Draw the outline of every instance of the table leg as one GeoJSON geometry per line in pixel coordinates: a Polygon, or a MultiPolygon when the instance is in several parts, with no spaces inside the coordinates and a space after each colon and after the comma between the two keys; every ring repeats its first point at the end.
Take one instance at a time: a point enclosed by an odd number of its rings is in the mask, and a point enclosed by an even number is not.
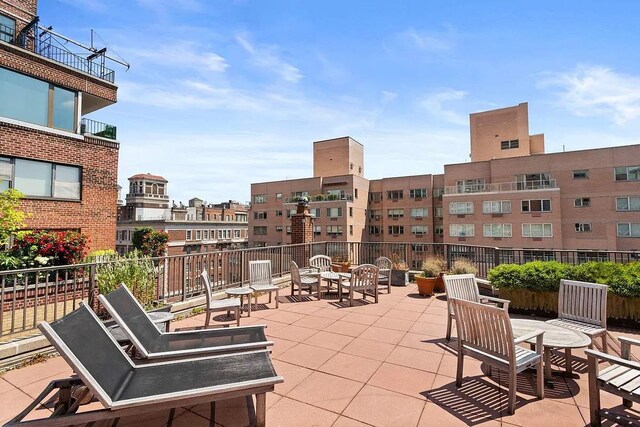
{"type": "Polygon", "coordinates": [[[248,317],[252,316],[251,315],[251,294],[249,294],[247,295],[248,303],[248,317]]]}
{"type": "Polygon", "coordinates": [[[546,380],[549,381],[551,380],[551,362],[550,358],[551,348],[549,347],[544,347],[544,371],[545,375],[544,375],[546,380]]]}
{"type": "Polygon", "coordinates": [[[566,373],[569,375],[573,374],[572,373],[572,357],[571,350],[572,349],[569,348],[565,349],[565,357],[566,373]]]}

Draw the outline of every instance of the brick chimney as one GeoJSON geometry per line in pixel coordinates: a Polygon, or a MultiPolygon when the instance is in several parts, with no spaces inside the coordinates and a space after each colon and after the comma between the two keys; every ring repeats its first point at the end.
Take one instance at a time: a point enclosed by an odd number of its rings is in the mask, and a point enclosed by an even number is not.
{"type": "MultiPolygon", "coordinates": [[[[308,198],[301,198],[298,203],[296,213],[291,216],[291,245],[313,243],[313,228],[312,217],[309,212],[308,202],[308,198]]],[[[299,249],[295,248],[293,250],[293,260],[297,263],[299,267],[307,266],[310,252],[310,246],[306,246],[299,249]]]]}

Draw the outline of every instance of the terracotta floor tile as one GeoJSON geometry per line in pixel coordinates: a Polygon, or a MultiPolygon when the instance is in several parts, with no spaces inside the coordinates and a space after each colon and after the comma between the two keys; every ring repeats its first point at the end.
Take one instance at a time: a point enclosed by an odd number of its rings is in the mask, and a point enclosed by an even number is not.
{"type": "Polygon", "coordinates": [[[418,302],[401,302],[397,304],[393,307],[394,312],[395,311],[406,311],[419,313],[421,314],[427,308],[427,304],[422,304],[418,302]]]}
{"type": "Polygon", "coordinates": [[[396,330],[403,331],[409,331],[415,322],[411,320],[405,320],[386,317],[382,317],[372,325],[378,327],[396,330]]]}
{"type": "Polygon", "coordinates": [[[390,308],[388,304],[383,304],[380,303],[376,304],[372,304],[364,306],[358,308],[357,312],[363,314],[373,315],[377,316],[381,316],[385,315],[389,312],[390,308]]]}
{"type": "MultiPolygon", "coordinates": [[[[457,356],[446,354],[444,354],[437,372],[438,374],[454,378],[456,377],[457,367],[457,356]]],[[[463,377],[481,376],[486,374],[481,369],[481,362],[470,357],[465,357],[463,365],[463,377]]]]}
{"type": "Polygon", "coordinates": [[[395,347],[394,345],[383,342],[360,338],[356,338],[341,350],[341,352],[364,357],[370,359],[381,361],[385,360],[395,347]]]}
{"type": "Polygon", "coordinates": [[[266,420],[269,427],[310,427],[308,426],[327,427],[332,426],[337,419],[339,415],[332,412],[284,397],[267,410],[266,420]]]}
{"type": "Polygon", "coordinates": [[[325,349],[305,344],[299,344],[279,356],[277,359],[290,363],[305,367],[311,369],[316,369],[336,354],[335,351],[325,349]]]}
{"type": "Polygon", "coordinates": [[[283,397],[283,396],[274,392],[272,392],[266,394],[266,407],[267,409],[271,407],[283,397]]]}
{"type": "MultiPolygon", "coordinates": [[[[29,395],[19,390],[11,390],[4,393],[0,393],[0,402],[4,402],[0,406],[0,426],[14,417],[28,406],[33,400],[29,395]],[[6,403],[10,401],[10,405],[6,403]]],[[[45,411],[38,411],[41,413],[45,411]]]]}
{"type": "Polygon", "coordinates": [[[491,419],[489,416],[468,414],[464,414],[452,408],[440,406],[431,402],[427,402],[425,406],[418,427],[445,426],[460,427],[469,425],[487,427],[497,427],[501,426],[500,416],[496,414],[496,419],[491,419]]]}
{"type": "Polygon", "coordinates": [[[323,317],[331,319],[338,320],[342,318],[348,314],[349,313],[342,310],[338,310],[333,308],[323,308],[315,312],[314,311],[314,316],[321,317],[323,317]]]}
{"type": "Polygon", "coordinates": [[[277,374],[284,377],[284,382],[275,385],[275,392],[280,395],[285,395],[313,373],[313,370],[285,362],[275,359],[272,360],[272,361],[277,374]]]}
{"type": "Polygon", "coordinates": [[[367,385],[359,393],[342,414],[363,422],[378,426],[386,426],[391,427],[396,426],[403,427],[416,425],[421,415],[425,402],[419,399],[412,398],[402,394],[367,385]]]}
{"type": "Polygon", "coordinates": [[[13,390],[17,390],[15,389],[17,388],[10,383],[6,381],[1,377],[0,378],[0,394],[13,390]]]}
{"type": "Polygon", "coordinates": [[[304,327],[318,331],[322,330],[326,327],[335,321],[332,319],[324,318],[311,315],[307,315],[307,316],[293,323],[294,326],[304,327]]]}
{"type": "Polygon", "coordinates": [[[567,404],[551,399],[538,400],[535,396],[525,400],[518,397],[516,404],[516,410],[514,415],[508,415],[505,407],[502,413],[502,421],[514,425],[529,426],[534,427],[538,426],[542,427],[551,425],[559,427],[582,426],[585,422],[578,407],[572,404],[567,404]]]}
{"type": "Polygon", "coordinates": [[[362,423],[356,420],[346,417],[342,416],[341,415],[335,423],[334,423],[332,427],[366,427],[371,425],[363,423],[362,423]]]}
{"type": "Polygon", "coordinates": [[[269,316],[268,317],[268,321],[275,321],[288,324],[292,324],[305,316],[304,314],[290,312],[288,311],[279,311],[269,316]]]}
{"type": "Polygon", "coordinates": [[[397,345],[439,353],[455,355],[456,353],[455,345],[453,346],[449,343],[448,343],[444,337],[440,338],[433,337],[422,334],[419,334],[408,332],[397,345]]]}
{"type": "Polygon", "coordinates": [[[415,322],[421,315],[419,312],[413,311],[407,311],[398,309],[394,308],[390,310],[385,314],[385,318],[404,320],[415,322]]]}
{"type": "Polygon", "coordinates": [[[289,349],[294,346],[298,344],[298,342],[279,338],[273,337],[268,337],[268,339],[274,342],[274,346],[270,347],[271,353],[272,358],[276,357],[289,349]]]}
{"type": "Polygon", "coordinates": [[[415,398],[426,400],[428,391],[431,387],[435,378],[436,374],[407,367],[387,363],[383,363],[368,382],[368,384],[389,390],[408,395],[415,398]]]}
{"type": "Polygon", "coordinates": [[[380,319],[380,316],[366,314],[354,313],[350,313],[345,316],[341,320],[347,322],[361,324],[369,326],[373,324],[380,319]]]}
{"type": "Polygon", "coordinates": [[[287,339],[291,341],[301,342],[318,332],[315,330],[292,325],[289,325],[275,330],[269,329],[267,333],[268,336],[272,337],[287,339]]]}
{"type": "Polygon", "coordinates": [[[353,399],[363,386],[365,384],[355,381],[338,377],[321,372],[315,372],[307,378],[291,391],[287,395],[287,397],[335,412],[341,413],[353,399]]]}
{"type": "Polygon", "coordinates": [[[361,382],[367,382],[380,366],[382,362],[358,356],[344,353],[338,353],[322,365],[318,370],[327,373],[361,382]]]}
{"type": "Polygon", "coordinates": [[[428,351],[418,350],[406,347],[397,346],[387,358],[386,362],[435,373],[437,373],[443,355],[428,351]]]}
{"type": "Polygon", "coordinates": [[[354,338],[346,335],[342,335],[323,331],[320,331],[305,340],[304,343],[331,350],[338,351],[351,342],[354,338]]]}
{"type": "Polygon", "coordinates": [[[437,325],[416,321],[413,325],[408,332],[421,334],[433,337],[440,337],[445,338],[446,327],[442,325],[437,325]]]}
{"type": "MultiPolygon", "coordinates": [[[[303,301],[305,302],[300,302],[285,304],[280,305],[281,308],[286,307],[285,310],[295,313],[304,314],[312,314],[323,309],[323,307],[310,303],[310,301],[303,301]]],[[[305,295],[303,292],[303,299],[305,295]]]]}
{"type": "Polygon", "coordinates": [[[391,344],[398,344],[402,340],[406,333],[405,331],[397,330],[374,326],[371,326],[362,333],[359,337],[360,338],[378,341],[391,344]]]}
{"type": "Polygon", "coordinates": [[[331,332],[339,334],[347,335],[353,337],[357,337],[363,333],[368,327],[368,325],[348,322],[343,320],[338,320],[324,329],[327,332],[331,332]]]}
{"type": "Polygon", "coordinates": [[[71,373],[71,369],[61,356],[60,356],[49,359],[44,362],[9,371],[2,376],[3,379],[18,388],[51,376],[60,374],[63,377],[67,376],[71,373]]]}
{"type": "Polygon", "coordinates": [[[447,317],[442,315],[436,314],[427,314],[425,313],[420,316],[417,320],[421,322],[432,324],[446,325],[447,323],[447,317]]]}
{"type": "Polygon", "coordinates": [[[274,321],[272,321],[267,318],[265,319],[259,319],[260,321],[255,324],[261,325],[265,325],[266,327],[266,332],[268,336],[270,332],[272,332],[281,329],[289,325],[285,323],[274,321]]]}

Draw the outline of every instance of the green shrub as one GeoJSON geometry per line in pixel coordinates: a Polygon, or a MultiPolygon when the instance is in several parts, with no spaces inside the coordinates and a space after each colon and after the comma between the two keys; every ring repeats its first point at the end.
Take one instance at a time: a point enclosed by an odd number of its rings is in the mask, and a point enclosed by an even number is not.
{"type": "Polygon", "coordinates": [[[101,294],[106,294],[114,290],[122,283],[126,284],[138,301],[146,308],[151,307],[155,298],[155,281],[154,266],[150,257],[145,256],[134,250],[114,261],[96,264],[96,278],[98,289],[101,294]]]}
{"type": "Polygon", "coordinates": [[[518,289],[523,288],[521,281],[521,265],[517,264],[501,264],[491,269],[488,273],[488,279],[492,285],[498,288],[509,288],[518,289]]]}

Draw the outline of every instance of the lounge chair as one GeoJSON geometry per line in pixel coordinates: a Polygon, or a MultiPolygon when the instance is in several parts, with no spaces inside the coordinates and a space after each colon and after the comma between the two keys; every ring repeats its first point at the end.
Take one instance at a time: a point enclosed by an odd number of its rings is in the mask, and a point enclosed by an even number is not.
{"type": "Polygon", "coordinates": [[[99,295],[99,300],[129,338],[141,357],[147,359],[190,357],[204,354],[233,352],[262,349],[274,344],[266,339],[263,325],[217,329],[208,329],[192,331],[182,331],[161,333],[148,316],[142,307],[123,283],[119,288],[106,295],[99,295]]]}
{"type": "MultiPolygon", "coordinates": [[[[31,425],[52,426],[85,424],[139,414],[238,397],[256,395],[256,424],[264,427],[266,414],[266,392],[273,391],[275,384],[283,382],[283,377],[277,375],[266,350],[169,361],[136,366],[117,343],[94,313],[83,303],[79,308],[61,319],[52,323],[42,322],[38,327],[74,370],[82,382],[106,408],[77,414],[61,411],[64,415],[27,422],[31,425]]],[[[40,401],[35,401],[6,425],[18,425],[40,401]]],[[[62,398],[70,394],[68,389],[61,388],[58,396],[62,398]]],[[[46,390],[37,399],[46,398],[46,390]]],[[[65,406],[62,402],[57,407],[65,406]]],[[[75,380],[69,379],[67,384],[75,380]]]]}

